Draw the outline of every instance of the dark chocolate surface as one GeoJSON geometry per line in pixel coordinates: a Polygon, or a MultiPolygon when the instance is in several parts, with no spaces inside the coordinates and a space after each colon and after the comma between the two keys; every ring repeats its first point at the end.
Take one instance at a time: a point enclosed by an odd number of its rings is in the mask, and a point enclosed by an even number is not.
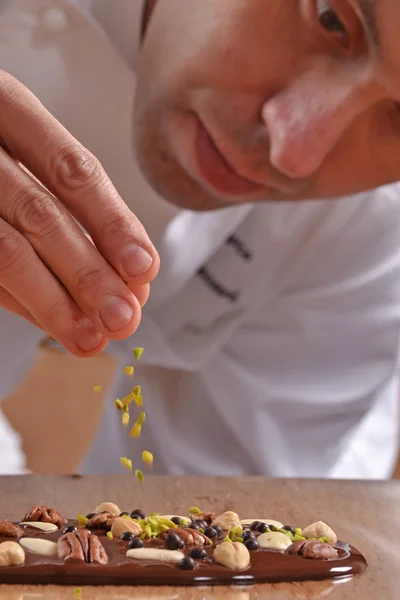
{"type": "MultiPolygon", "coordinates": [[[[83,585],[185,585],[247,585],[255,583],[271,582],[305,581],[344,578],[360,574],[367,568],[366,560],[358,550],[346,544],[338,543],[337,548],[339,555],[338,559],[326,561],[322,560],[306,559],[300,556],[290,556],[274,550],[262,550],[250,552],[251,566],[244,571],[233,571],[211,561],[214,545],[205,548],[210,559],[206,561],[196,560],[196,569],[189,571],[181,570],[177,564],[171,564],[133,560],[126,557],[128,542],[117,539],[109,540],[104,532],[95,530],[91,532],[99,536],[108,555],[108,564],[103,566],[96,564],[87,564],[77,561],[66,562],[56,557],[47,557],[25,550],[26,560],[24,566],[0,567],[0,583],[83,585]]],[[[62,535],[62,531],[46,533],[31,527],[25,527],[25,537],[38,537],[55,541],[62,535]]],[[[151,540],[146,546],[164,547],[160,540],[151,540]]],[[[185,548],[183,552],[188,555],[192,548],[185,548]]],[[[0,542],[10,541],[10,538],[0,538],[0,542]]],[[[70,521],[67,525],[77,525],[76,521],[70,521]]]]}

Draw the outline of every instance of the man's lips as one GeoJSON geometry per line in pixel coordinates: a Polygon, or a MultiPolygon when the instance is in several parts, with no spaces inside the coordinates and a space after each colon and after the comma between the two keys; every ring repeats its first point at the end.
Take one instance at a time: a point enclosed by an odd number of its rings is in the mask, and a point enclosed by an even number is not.
{"type": "Polygon", "coordinates": [[[195,155],[196,165],[200,176],[204,183],[218,192],[223,195],[230,196],[251,196],[264,190],[267,194],[291,196],[297,193],[305,187],[304,182],[296,181],[262,181],[244,176],[227,159],[215,142],[202,123],[199,120],[195,140],[195,155]]]}
{"type": "Polygon", "coordinates": [[[231,166],[219,150],[203,125],[199,122],[198,128],[195,141],[195,157],[200,174],[206,183],[219,192],[225,195],[247,195],[262,190],[264,186],[241,175],[231,166]]]}

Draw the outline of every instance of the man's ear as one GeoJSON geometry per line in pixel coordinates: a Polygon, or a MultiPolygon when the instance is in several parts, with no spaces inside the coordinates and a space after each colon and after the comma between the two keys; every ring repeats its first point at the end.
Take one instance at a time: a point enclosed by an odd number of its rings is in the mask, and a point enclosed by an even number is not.
{"type": "Polygon", "coordinates": [[[143,12],[142,16],[141,31],[141,41],[143,41],[147,28],[151,15],[153,11],[158,0],[145,0],[143,12]]]}

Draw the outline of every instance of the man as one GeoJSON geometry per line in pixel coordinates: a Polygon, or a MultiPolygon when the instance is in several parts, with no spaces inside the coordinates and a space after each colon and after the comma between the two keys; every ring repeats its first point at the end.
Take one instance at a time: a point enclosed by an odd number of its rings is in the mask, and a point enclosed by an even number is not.
{"type": "MultiPolygon", "coordinates": [[[[121,370],[110,399],[130,390],[121,368],[131,360],[132,345],[146,347],[135,378],[142,384],[148,417],[141,441],[156,454],[156,472],[384,478],[390,476],[397,450],[397,377],[400,323],[399,195],[396,182],[400,176],[400,78],[398,28],[400,9],[388,0],[337,0],[333,3],[315,0],[164,0],[160,2],[109,2],[98,0],[86,4],[91,16],[62,0],[12,1],[0,19],[0,64],[35,93],[64,126],[98,157],[124,200],[142,222],[161,255],[161,268],[138,330],[132,338],[158,266],[158,255],[138,221],[129,213],[96,160],[67,133],[18,82],[3,74],[1,86],[0,135],[8,152],[23,163],[58,199],[51,197],[17,168],[5,151],[1,157],[0,283],[3,287],[1,306],[37,323],[77,356],[90,356],[106,349],[120,358],[121,370]],[[95,241],[93,247],[70,218],[69,210],[95,241]],[[136,94],[133,131],[129,128],[132,95],[136,94]],[[153,189],[143,179],[131,151],[132,136],[139,166],[153,189]],[[133,47],[139,48],[140,24],[144,33],[138,62],[133,47]],[[97,17],[107,34],[93,21],[97,17]]],[[[115,472],[122,454],[139,461],[141,444],[122,434],[120,419],[110,401],[102,426],[81,471],[115,472]]],[[[42,332],[27,326],[13,355],[3,345],[4,394],[12,385],[42,332]]],[[[12,337],[15,325],[4,312],[1,327],[12,337]]]]}

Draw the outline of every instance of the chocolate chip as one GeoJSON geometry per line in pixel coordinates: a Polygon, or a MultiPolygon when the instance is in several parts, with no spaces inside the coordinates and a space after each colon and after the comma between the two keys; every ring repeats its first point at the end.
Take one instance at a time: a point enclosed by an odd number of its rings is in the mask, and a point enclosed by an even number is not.
{"type": "Polygon", "coordinates": [[[143,510],[139,509],[135,509],[130,513],[130,517],[133,519],[145,519],[145,514],[143,510]]]}
{"type": "Polygon", "coordinates": [[[195,521],[187,525],[187,528],[196,530],[203,529],[204,529],[203,524],[201,524],[197,521],[195,521]]]}
{"type": "Polygon", "coordinates": [[[142,539],[133,537],[128,544],[128,549],[135,549],[142,548],[144,547],[144,543],[142,539]]]}
{"type": "Polygon", "coordinates": [[[77,531],[77,527],[72,525],[71,526],[65,527],[63,530],[63,534],[69,533],[72,532],[77,531]]]}
{"type": "Polygon", "coordinates": [[[295,529],[291,526],[286,525],[282,528],[287,531],[288,531],[293,535],[295,535],[295,529]]]}
{"type": "Polygon", "coordinates": [[[208,556],[207,553],[204,548],[198,547],[192,549],[189,556],[194,559],[207,559],[208,556]]]}
{"type": "Polygon", "coordinates": [[[224,532],[221,527],[217,525],[213,525],[213,528],[216,530],[218,538],[219,537],[223,537],[225,535],[224,532]]]}
{"type": "Polygon", "coordinates": [[[259,550],[260,547],[259,544],[256,539],[250,538],[248,538],[244,543],[246,547],[249,551],[254,551],[259,550]]]}
{"type": "Polygon", "coordinates": [[[218,533],[215,527],[211,526],[209,527],[207,527],[204,531],[204,535],[211,539],[216,538],[218,535],[218,533]]]}
{"type": "Polygon", "coordinates": [[[125,516],[129,516],[131,514],[128,512],[121,512],[119,516],[121,517],[125,516]]]}
{"type": "Polygon", "coordinates": [[[249,530],[244,530],[242,534],[242,539],[245,541],[249,539],[256,539],[256,535],[253,531],[249,530]]]}
{"type": "Polygon", "coordinates": [[[86,516],[87,519],[90,519],[95,516],[96,513],[88,513],[86,516]]]}
{"type": "Polygon", "coordinates": [[[179,564],[179,567],[184,570],[192,570],[194,569],[196,565],[194,560],[190,557],[186,557],[182,559],[179,564]]]}
{"type": "Polygon", "coordinates": [[[267,531],[268,527],[265,523],[262,522],[258,524],[257,531],[258,532],[261,534],[265,533],[267,531]]]}
{"type": "Polygon", "coordinates": [[[176,517],[172,517],[171,520],[173,523],[179,526],[180,526],[181,522],[181,519],[182,518],[174,516],[176,517]]]}
{"type": "Polygon", "coordinates": [[[177,533],[171,532],[165,536],[164,543],[165,541],[165,546],[167,549],[174,550],[178,550],[183,549],[185,545],[183,541],[177,533]]]}
{"type": "Polygon", "coordinates": [[[250,530],[255,531],[257,531],[259,526],[261,525],[261,522],[259,521],[254,521],[250,526],[250,530]]]}
{"type": "Polygon", "coordinates": [[[133,532],[129,531],[126,531],[121,534],[120,538],[122,541],[126,541],[131,540],[134,536],[133,532]]]}

